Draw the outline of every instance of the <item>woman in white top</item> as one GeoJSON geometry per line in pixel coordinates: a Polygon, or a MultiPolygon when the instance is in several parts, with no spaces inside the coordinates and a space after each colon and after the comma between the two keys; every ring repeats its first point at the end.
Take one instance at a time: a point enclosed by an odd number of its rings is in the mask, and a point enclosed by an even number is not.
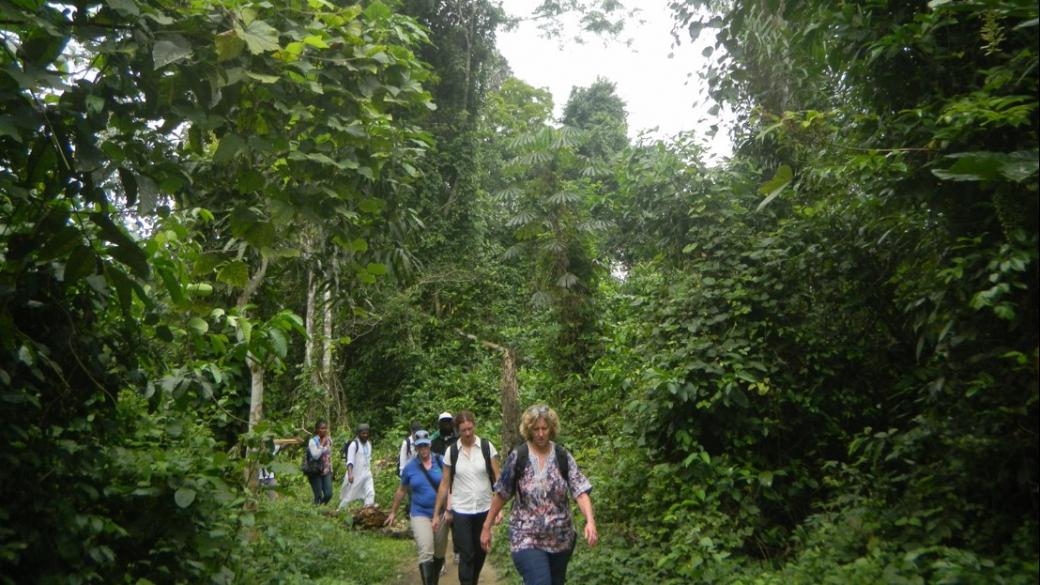
{"type": "MultiPolygon", "coordinates": [[[[459,552],[458,574],[460,585],[477,585],[486,555],[480,544],[480,532],[491,505],[493,485],[499,473],[499,463],[497,449],[488,441],[475,435],[475,419],[472,412],[460,411],[455,417],[455,426],[460,438],[445,452],[444,471],[440,484],[433,519],[435,532],[441,521],[451,522],[453,532],[453,540],[459,552]],[[450,495],[450,504],[442,519],[441,514],[450,495]]],[[[502,518],[495,518],[496,524],[502,518]]]]}

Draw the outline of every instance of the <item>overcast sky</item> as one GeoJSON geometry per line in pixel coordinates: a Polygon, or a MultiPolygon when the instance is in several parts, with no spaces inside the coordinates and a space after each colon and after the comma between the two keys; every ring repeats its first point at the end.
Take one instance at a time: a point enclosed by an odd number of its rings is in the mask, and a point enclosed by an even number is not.
{"type": "MultiPolygon", "coordinates": [[[[672,23],[666,0],[641,0],[637,3],[642,12],[637,18],[646,22],[628,21],[619,41],[604,46],[604,41],[588,34],[583,45],[570,40],[543,39],[534,23],[526,22],[514,31],[498,31],[498,47],[510,64],[515,76],[536,87],[548,88],[553,96],[558,116],[574,86],[588,87],[600,75],[616,83],[618,96],[626,103],[630,137],[635,138],[642,131],[657,128],[653,136],[664,138],[685,130],[696,130],[702,137],[717,119],[706,113],[710,107],[697,74],[707,65],[701,51],[715,40],[709,30],[705,30],[695,45],[684,35],[682,45],[676,47],[671,33],[672,23]],[[632,42],[629,47],[623,42],[629,38],[632,42]]],[[[503,0],[502,4],[510,15],[529,14],[541,0],[503,0]]],[[[709,146],[716,156],[728,156],[730,149],[726,131],[722,129],[709,146]]]]}

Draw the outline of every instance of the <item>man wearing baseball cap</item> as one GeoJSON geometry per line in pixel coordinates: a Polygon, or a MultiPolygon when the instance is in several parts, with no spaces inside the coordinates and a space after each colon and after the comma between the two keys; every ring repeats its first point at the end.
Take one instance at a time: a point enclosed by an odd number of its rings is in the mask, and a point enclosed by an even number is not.
{"type": "Polygon", "coordinates": [[[432,445],[432,451],[443,456],[450,445],[456,442],[458,438],[455,432],[453,417],[451,413],[446,411],[441,413],[438,418],[438,430],[431,435],[432,445]]]}

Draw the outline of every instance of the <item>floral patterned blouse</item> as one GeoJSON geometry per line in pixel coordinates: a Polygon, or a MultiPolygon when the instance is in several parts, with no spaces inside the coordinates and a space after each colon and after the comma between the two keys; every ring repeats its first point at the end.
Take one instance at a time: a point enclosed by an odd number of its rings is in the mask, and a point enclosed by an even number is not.
{"type": "Polygon", "coordinates": [[[309,447],[312,458],[316,458],[320,457],[322,464],[322,470],[321,475],[328,475],[332,474],[332,462],[331,458],[332,442],[331,438],[327,436],[323,440],[318,435],[314,435],[310,442],[309,447]]]}
{"type": "MultiPolygon", "coordinates": [[[[565,482],[556,463],[555,446],[552,443],[544,468],[538,469],[538,458],[531,451],[529,462],[517,484],[521,495],[513,504],[510,520],[509,532],[511,552],[537,548],[549,552],[563,552],[573,547],[576,537],[568,495],[568,491],[574,497],[591,491],[592,486],[587,478],[579,469],[573,457],[567,452],[569,477],[565,482]]],[[[500,477],[495,486],[495,492],[507,500],[513,497],[513,475],[515,471],[517,454],[515,450],[510,453],[502,467],[500,477]]]]}

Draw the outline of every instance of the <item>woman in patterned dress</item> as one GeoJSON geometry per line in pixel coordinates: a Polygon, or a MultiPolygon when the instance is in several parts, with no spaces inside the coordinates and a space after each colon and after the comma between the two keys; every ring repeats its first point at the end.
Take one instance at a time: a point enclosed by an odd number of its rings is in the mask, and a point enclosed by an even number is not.
{"type": "Polygon", "coordinates": [[[510,518],[509,538],[512,558],[526,585],[564,585],[567,567],[577,538],[567,494],[574,498],[585,519],[584,535],[590,547],[597,545],[598,537],[590,495],[591,485],[570,454],[553,442],[559,430],[559,419],[555,411],[544,405],[529,407],[523,414],[520,431],[526,442],[508,456],[503,466],[487,518],[481,531],[481,547],[490,550],[492,520],[509,500],[515,497],[510,518]]]}

